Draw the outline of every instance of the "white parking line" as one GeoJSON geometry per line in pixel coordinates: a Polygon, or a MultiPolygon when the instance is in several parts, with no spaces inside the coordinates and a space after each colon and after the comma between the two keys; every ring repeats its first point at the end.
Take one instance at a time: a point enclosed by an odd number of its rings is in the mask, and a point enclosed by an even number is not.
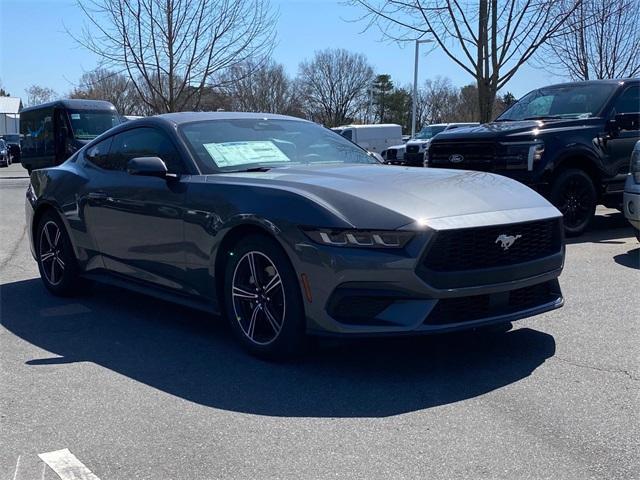
{"type": "Polygon", "coordinates": [[[61,450],[39,454],[38,456],[56,473],[61,480],[101,480],[95,475],[83,464],[66,448],[61,450]]]}

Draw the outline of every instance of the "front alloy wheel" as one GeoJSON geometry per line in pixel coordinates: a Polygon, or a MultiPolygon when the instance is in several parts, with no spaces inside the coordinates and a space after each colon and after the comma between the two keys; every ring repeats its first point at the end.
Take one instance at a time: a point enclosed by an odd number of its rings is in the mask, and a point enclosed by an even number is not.
{"type": "Polygon", "coordinates": [[[274,341],[281,331],[286,311],[286,299],[281,277],[271,258],[259,251],[250,251],[245,254],[236,265],[233,277],[232,293],[235,318],[243,332],[249,340],[259,345],[266,345],[274,341]]]}
{"type": "Polygon", "coordinates": [[[288,257],[282,248],[273,238],[266,235],[254,234],[244,238],[234,245],[226,254],[224,294],[224,304],[228,319],[236,336],[246,349],[258,356],[277,359],[293,357],[299,355],[306,344],[304,307],[296,273],[288,257]]]}

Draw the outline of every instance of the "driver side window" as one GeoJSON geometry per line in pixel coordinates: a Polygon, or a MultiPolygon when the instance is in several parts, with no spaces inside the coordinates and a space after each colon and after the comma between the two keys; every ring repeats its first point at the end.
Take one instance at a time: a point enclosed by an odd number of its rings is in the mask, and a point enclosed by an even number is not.
{"type": "Polygon", "coordinates": [[[624,91],[616,101],[614,109],[615,109],[614,114],[627,113],[636,113],[640,112],[640,86],[632,86],[624,91]]]}
{"type": "Polygon", "coordinates": [[[178,174],[185,173],[184,165],[178,152],[169,138],[163,133],[152,128],[145,127],[129,130],[121,133],[114,136],[113,142],[110,155],[113,166],[118,170],[126,171],[128,161],[136,157],[158,157],[162,159],[166,165],[169,173],[173,173],[178,174]]]}

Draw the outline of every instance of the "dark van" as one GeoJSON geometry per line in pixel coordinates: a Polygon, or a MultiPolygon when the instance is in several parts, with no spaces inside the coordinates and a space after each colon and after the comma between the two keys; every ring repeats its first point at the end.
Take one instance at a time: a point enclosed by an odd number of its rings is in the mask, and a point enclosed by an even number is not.
{"type": "Polygon", "coordinates": [[[50,167],[62,163],[77,150],[94,138],[121,122],[121,118],[113,105],[107,101],[71,99],[57,101],[23,109],[20,114],[21,148],[21,164],[30,172],[34,169],[50,167]]]}

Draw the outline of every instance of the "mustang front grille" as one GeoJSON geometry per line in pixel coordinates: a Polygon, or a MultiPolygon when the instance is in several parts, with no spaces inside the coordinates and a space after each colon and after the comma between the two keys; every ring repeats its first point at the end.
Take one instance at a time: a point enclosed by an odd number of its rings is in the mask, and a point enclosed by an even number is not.
{"type": "Polygon", "coordinates": [[[437,233],[421,265],[428,270],[436,272],[456,272],[506,266],[527,262],[557,254],[562,249],[562,227],[559,219],[551,219],[524,223],[443,231],[437,233]]]}

